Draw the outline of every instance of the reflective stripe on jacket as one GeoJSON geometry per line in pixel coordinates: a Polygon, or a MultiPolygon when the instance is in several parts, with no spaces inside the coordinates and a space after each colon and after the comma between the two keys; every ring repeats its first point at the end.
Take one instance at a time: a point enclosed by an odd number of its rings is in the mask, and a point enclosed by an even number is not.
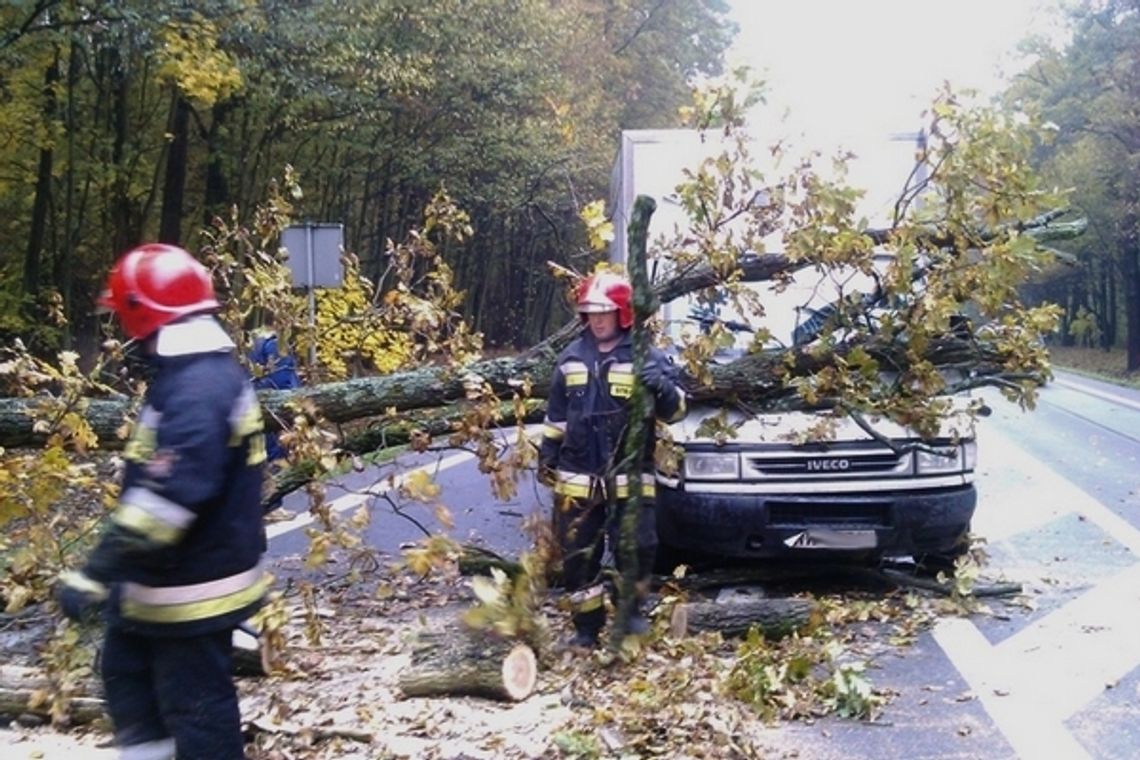
{"type": "Polygon", "coordinates": [[[221,630],[245,619],[260,605],[270,579],[260,565],[266,546],[261,507],[265,446],[260,406],[248,376],[230,349],[157,357],[157,371],[123,456],[126,462],[119,504],[111,516],[111,525],[88,562],[86,572],[92,579],[112,586],[108,623],[152,635],[188,635],[221,630]]]}
{"type": "MultiPolygon", "coordinates": [[[[615,465],[623,455],[624,442],[630,420],[630,404],[634,383],[632,338],[628,332],[611,352],[601,353],[592,334],[587,329],[560,354],[552,377],[540,455],[544,465],[557,471],[556,492],[582,499],[612,478],[615,465]]],[[[641,468],[647,475],[642,478],[643,497],[652,498],[656,435],[650,418],[641,468]]],[[[668,422],[677,419],[684,411],[684,394],[678,389],[669,397],[657,397],[654,408],[658,418],[668,422]]],[[[657,348],[651,348],[647,360],[657,362],[663,367],[673,366],[665,354],[657,348]]],[[[628,496],[628,485],[624,480],[616,485],[621,499],[628,496]]]]}

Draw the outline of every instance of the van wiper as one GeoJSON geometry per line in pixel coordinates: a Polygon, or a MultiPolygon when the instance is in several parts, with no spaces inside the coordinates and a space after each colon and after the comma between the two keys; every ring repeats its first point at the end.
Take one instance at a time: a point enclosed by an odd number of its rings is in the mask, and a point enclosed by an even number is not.
{"type": "Polygon", "coordinates": [[[706,331],[718,322],[731,331],[736,332],[752,332],[753,328],[748,324],[730,320],[726,320],[719,318],[713,310],[705,308],[692,307],[689,314],[689,319],[699,323],[702,329],[706,331]]]}

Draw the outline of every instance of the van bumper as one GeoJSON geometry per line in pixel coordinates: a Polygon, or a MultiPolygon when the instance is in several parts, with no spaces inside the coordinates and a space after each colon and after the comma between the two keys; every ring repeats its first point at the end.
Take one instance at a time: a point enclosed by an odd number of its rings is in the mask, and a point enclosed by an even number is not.
{"type": "Polygon", "coordinates": [[[954,551],[968,533],[978,496],[973,484],[933,490],[804,495],[723,494],[691,493],[657,484],[657,530],[662,546],[690,553],[736,558],[807,557],[816,553],[888,556],[916,556],[954,551]]]}

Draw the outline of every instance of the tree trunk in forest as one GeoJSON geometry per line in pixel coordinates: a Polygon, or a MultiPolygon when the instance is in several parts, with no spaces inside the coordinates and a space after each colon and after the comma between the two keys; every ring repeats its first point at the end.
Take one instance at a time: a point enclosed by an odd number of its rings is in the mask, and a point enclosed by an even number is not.
{"type": "Polygon", "coordinates": [[[66,89],[66,104],[64,118],[66,134],[66,160],[68,168],[65,179],[64,207],[62,221],[62,245],[56,262],[54,279],[61,294],[65,314],[70,319],[64,327],[62,346],[65,350],[72,350],[76,325],[83,321],[74,305],[75,253],[83,231],[80,214],[76,202],[76,142],[78,128],[76,122],[76,92],[83,65],[83,52],[76,38],[72,36],[69,43],[66,89]]]}
{"type": "Polygon", "coordinates": [[[161,242],[178,245],[181,241],[181,229],[187,171],[187,162],[189,130],[190,106],[180,92],[175,92],[169,129],[171,136],[168,148],[163,187],[158,239],[161,242]]]}
{"type": "MultiPolygon", "coordinates": [[[[53,149],[50,143],[40,147],[36,182],[27,247],[25,251],[23,278],[23,294],[29,298],[25,303],[26,317],[35,318],[35,299],[39,294],[42,272],[42,260],[47,217],[51,199],[51,189],[53,166],[53,149]]],[[[45,126],[55,120],[57,107],[55,89],[60,77],[59,52],[57,47],[51,64],[46,70],[44,79],[42,116],[45,126]]]]}
{"type": "Polygon", "coordinates": [[[210,226],[215,215],[225,217],[227,209],[231,202],[228,180],[226,174],[224,160],[226,155],[222,143],[222,133],[229,116],[234,107],[234,99],[226,99],[215,103],[212,109],[212,119],[206,138],[206,172],[203,219],[204,226],[210,226]]]}
{"type": "Polygon", "coordinates": [[[1130,206],[1132,210],[1124,214],[1120,231],[1123,283],[1126,319],[1126,353],[1127,371],[1132,372],[1140,369],[1140,211],[1136,210],[1140,201],[1140,182],[1129,193],[1130,206]]]}
{"type": "Polygon", "coordinates": [[[1114,276],[1114,266],[1110,261],[1103,269],[1107,292],[1106,309],[1105,349],[1108,350],[1116,346],[1119,333],[1118,302],[1118,292],[1114,276]]]}
{"type": "Polygon", "coordinates": [[[411,665],[400,674],[398,684],[406,697],[423,697],[457,695],[468,695],[515,701],[523,700],[532,693],[537,682],[538,665],[534,652],[527,644],[495,638],[466,628],[454,627],[445,630],[419,633],[413,649],[411,665]]]}
{"type": "Polygon", "coordinates": [[[105,59],[111,85],[111,115],[113,123],[111,162],[113,169],[113,195],[109,203],[111,210],[112,251],[117,255],[138,242],[141,231],[137,228],[132,211],[129,171],[126,160],[125,152],[129,129],[129,112],[130,82],[120,53],[117,48],[109,47],[101,51],[105,59]]]}
{"type": "Polygon", "coordinates": [[[704,631],[717,631],[726,636],[744,636],[753,627],[757,627],[767,638],[778,638],[786,636],[806,626],[810,621],[816,606],[812,601],[803,599],[758,597],[745,600],[725,602],[687,602],[674,605],[670,621],[670,636],[678,638],[704,631]]]}

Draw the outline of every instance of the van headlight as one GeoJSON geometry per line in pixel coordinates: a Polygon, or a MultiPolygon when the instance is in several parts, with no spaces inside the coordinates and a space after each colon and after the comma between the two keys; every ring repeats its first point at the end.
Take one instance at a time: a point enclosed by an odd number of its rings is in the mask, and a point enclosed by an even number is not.
{"type": "Polygon", "coordinates": [[[977,461],[977,444],[976,440],[970,440],[962,443],[963,459],[963,469],[967,472],[971,472],[975,470],[977,461]]]}
{"type": "Polygon", "coordinates": [[[962,446],[936,447],[933,452],[920,450],[916,452],[916,473],[920,475],[959,473],[963,472],[964,454],[962,446]]]}
{"type": "Polygon", "coordinates": [[[740,469],[740,459],[737,453],[697,452],[686,452],[684,456],[684,473],[686,479],[701,480],[726,480],[739,479],[740,469]]]}

